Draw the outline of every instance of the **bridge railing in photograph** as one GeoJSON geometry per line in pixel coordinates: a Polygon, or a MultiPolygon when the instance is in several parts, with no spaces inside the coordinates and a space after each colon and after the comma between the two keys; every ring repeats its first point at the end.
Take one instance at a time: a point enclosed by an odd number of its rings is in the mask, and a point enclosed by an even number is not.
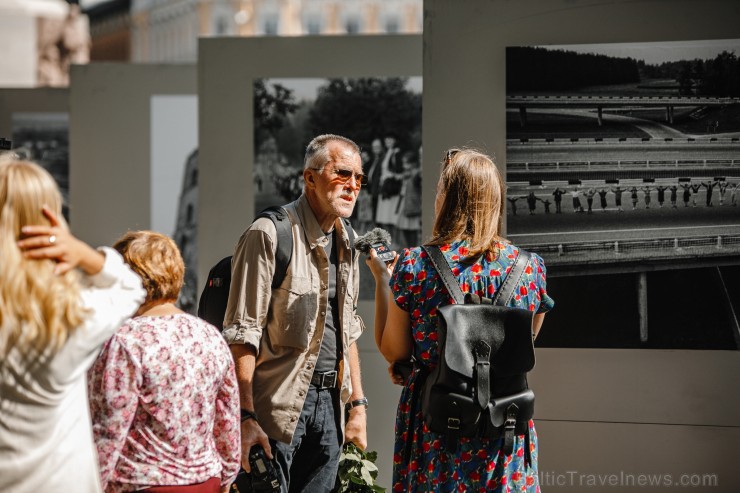
{"type": "Polygon", "coordinates": [[[536,171],[569,171],[577,169],[584,170],[623,169],[655,169],[678,168],[737,168],[740,164],[740,159],[698,159],[686,160],[677,159],[673,160],[646,160],[572,161],[524,162],[507,162],[507,172],[536,171]]]}
{"type": "Polygon", "coordinates": [[[740,255],[740,234],[730,234],[728,235],[712,235],[688,237],[671,237],[604,241],[548,243],[542,244],[521,244],[520,246],[543,257],[548,265],[598,264],[628,262],[639,260],[682,259],[700,256],[717,256],[740,255]]]}

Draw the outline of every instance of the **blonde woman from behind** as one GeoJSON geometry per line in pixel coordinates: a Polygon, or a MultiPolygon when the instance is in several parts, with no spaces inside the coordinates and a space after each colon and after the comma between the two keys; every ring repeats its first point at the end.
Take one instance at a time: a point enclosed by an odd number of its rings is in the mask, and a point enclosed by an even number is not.
{"type": "Polygon", "coordinates": [[[7,160],[0,162],[0,316],[0,492],[21,493],[42,491],[92,493],[101,492],[92,438],[85,382],[86,372],[103,344],[123,320],[137,309],[145,297],[139,278],[123,263],[120,255],[112,249],[94,250],[71,234],[61,214],[62,199],[54,179],[34,162],[7,160]]]}

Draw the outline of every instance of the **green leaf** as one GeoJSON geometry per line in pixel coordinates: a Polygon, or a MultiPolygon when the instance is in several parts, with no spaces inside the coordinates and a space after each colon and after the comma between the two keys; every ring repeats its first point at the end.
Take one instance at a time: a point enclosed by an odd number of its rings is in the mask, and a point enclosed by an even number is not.
{"type": "Polygon", "coordinates": [[[364,467],[363,467],[361,471],[362,478],[365,482],[365,484],[370,485],[374,484],[372,483],[374,482],[369,470],[364,467]]]}
{"type": "Polygon", "coordinates": [[[363,467],[368,469],[370,471],[378,471],[378,467],[372,462],[368,460],[363,460],[362,463],[363,467]]]}

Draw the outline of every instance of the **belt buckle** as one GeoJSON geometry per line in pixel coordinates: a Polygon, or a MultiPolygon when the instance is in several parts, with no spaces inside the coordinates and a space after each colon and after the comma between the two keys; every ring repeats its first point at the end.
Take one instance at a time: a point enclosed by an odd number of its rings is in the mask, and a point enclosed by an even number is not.
{"type": "Polygon", "coordinates": [[[327,372],[322,375],[322,380],[321,384],[322,388],[332,388],[336,387],[337,373],[336,369],[333,371],[327,372]],[[329,385],[326,384],[326,380],[328,379],[331,378],[331,384],[329,385]]]}
{"type": "Polygon", "coordinates": [[[327,372],[318,374],[318,380],[317,384],[320,389],[331,388],[336,387],[337,375],[337,370],[327,372]]]}

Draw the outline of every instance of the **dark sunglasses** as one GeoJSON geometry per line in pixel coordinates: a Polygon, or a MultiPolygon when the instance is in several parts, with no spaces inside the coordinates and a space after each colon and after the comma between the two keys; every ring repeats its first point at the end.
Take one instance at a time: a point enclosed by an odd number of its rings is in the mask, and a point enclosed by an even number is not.
{"type": "MultiPolygon", "coordinates": [[[[347,182],[354,176],[356,182],[365,187],[368,183],[368,176],[364,174],[360,173],[354,173],[352,170],[339,168],[331,170],[343,183],[347,182]]],[[[310,168],[317,171],[321,171],[325,168],[310,168]]]]}

